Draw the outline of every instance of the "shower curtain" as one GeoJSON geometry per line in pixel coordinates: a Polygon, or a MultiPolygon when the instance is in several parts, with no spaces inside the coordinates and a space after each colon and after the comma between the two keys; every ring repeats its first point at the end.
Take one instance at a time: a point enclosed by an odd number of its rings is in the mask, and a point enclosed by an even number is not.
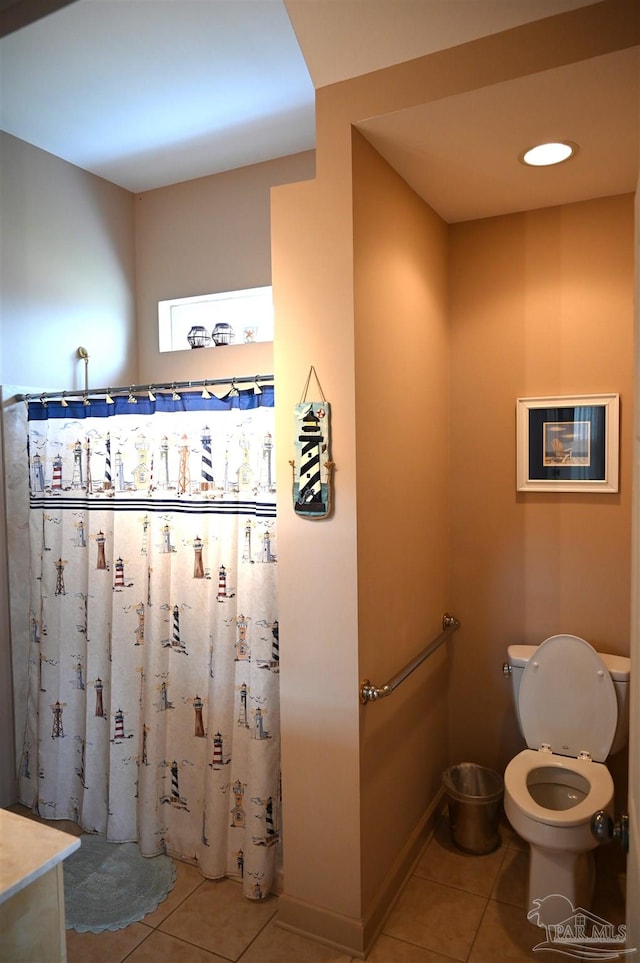
{"type": "Polygon", "coordinates": [[[198,864],[204,876],[242,878],[245,896],[259,900],[270,893],[280,826],[277,570],[272,386],[232,392],[223,400],[194,392],[134,395],[86,401],[28,403],[30,610],[28,705],[19,777],[21,800],[47,818],[76,820],[82,828],[119,842],[137,840],[144,856],[165,852],[198,864]]]}

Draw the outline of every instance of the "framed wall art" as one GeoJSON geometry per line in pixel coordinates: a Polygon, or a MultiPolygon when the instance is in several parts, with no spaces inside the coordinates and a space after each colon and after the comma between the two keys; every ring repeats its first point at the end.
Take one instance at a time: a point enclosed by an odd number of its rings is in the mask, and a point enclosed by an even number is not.
{"type": "Polygon", "coordinates": [[[590,395],[529,398],[518,398],[516,409],[517,441],[517,490],[539,492],[588,492],[613,493],[619,490],[619,394],[590,395]]]}

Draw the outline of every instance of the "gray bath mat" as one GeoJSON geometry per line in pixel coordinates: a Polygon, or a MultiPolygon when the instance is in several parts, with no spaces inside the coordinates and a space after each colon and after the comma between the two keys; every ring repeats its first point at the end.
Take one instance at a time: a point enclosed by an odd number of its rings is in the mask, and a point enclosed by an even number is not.
{"type": "Polygon", "coordinates": [[[148,858],[142,856],[137,843],[112,843],[97,835],[82,835],[80,848],[70,855],[63,864],[64,878],[66,927],[81,932],[99,933],[104,930],[117,930],[141,919],[156,908],[165,899],[175,883],[176,869],[173,860],[164,854],[148,858]]]}

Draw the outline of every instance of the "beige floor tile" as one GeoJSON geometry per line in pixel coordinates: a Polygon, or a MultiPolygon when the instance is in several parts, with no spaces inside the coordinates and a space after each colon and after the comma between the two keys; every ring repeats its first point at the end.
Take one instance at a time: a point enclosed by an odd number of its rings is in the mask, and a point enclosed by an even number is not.
{"type": "Polygon", "coordinates": [[[492,898],[524,909],[526,903],[528,882],[529,860],[528,853],[521,850],[508,848],[498,874],[495,884],[491,893],[492,898]]]}
{"type": "Polygon", "coordinates": [[[74,930],[66,929],[67,953],[68,963],[120,963],[153,931],[141,923],[134,923],[123,929],[115,931],[104,931],[98,934],[88,933],[79,933],[74,930]]]}
{"type": "MultiPolygon", "coordinates": [[[[499,850],[486,856],[465,856],[452,845],[446,813],[419,863],[368,958],[369,963],[450,963],[454,959],[478,963],[540,961],[541,952],[534,952],[533,947],[544,942],[546,934],[526,921],[525,907],[529,848],[503,818],[500,829],[502,844],[499,850]]],[[[176,860],[177,882],[165,901],[142,921],[119,931],[85,935],[67,930],[68,963],[172,963],[348,963],[349,957],[278,927],[273,918],[277,910],[277,897],[256,904],[245,899],[237,882],[204,880],[196,866],[176,860]]],[[[607,921],[617,925],[625,921],[625,856],[614,844],[597,849],[597,883],[593,911],[607,921]]],[[[77,835],[80,827],[70,821],[44,821],[19,804],[10,810],[77,835]]]]}
{"type": "Polygon", "coordinates": [[[155,928],[173,912],[178,906],[202,884],[205,880],[198,868],[188,863],[174,859],[176,867],[176,880],[173,888],[168,894],[166,899],[151,913],[144,916],[144,923],[155,928]]]}
{"type": "Polygon", "coordinates": [[[248,949],[240,958],[239,963],[351,963],[351,957],[318,942],[305,938],[278,926],[273,919],[260,933],[248,949]]]}
{"type": "Polygon", "coordinates": [[[240,957],[277,910],[277,898],[273,897],[260,901],[250,901],[243,896],[240,884],[228,879],[217,881],[206,880],[158,927],[161,931],[234,961],[240,957]]]}
{"type": "Polygon", "coordinates": [[[528,963],[528,961],[540,961],[545,954],[533,951],[534,946],[544,941],[546,937],[545,929],[534,926],[527,921],[525,911],[521,908],[490,900],[468,959],[470,963],[528,963]]]}
{"type": "Polygon", "coordinates": [[[529,844],[517,834],[504,815],[500,822],[500,833],[502,841],[507,847],[517,849],[528,852],[529,848],[529,844]]]}
{"type": "Polygon", "coordinates": [[[442,821],[437,828],[436,833],[427,845],[415,871],[414,875],[461,889],[467,892],[489,897],[507,850],[502,846],[490,854],[476,856],[464,854],[457,849],[452,842],[448,824],[442,821]]]}
{"type": "Polygon", "coordinates": [[[451,958],[421,947],[382,934],[377,941],[373,949],[367,957],[367,963],[451,963],[451,958]]]}
{"type": "Polygon", "coordinates": [[[405,887],[384,928],[384,934],[460,960],[466,959],[487,902],[485,898],[414,876],[405,887]]]}
{"type": "Polygon", "coordinates": [[[230,963],[225,958],[211,953],[206,950],[155,930],[127,959],[127,963],[230,963]]]}

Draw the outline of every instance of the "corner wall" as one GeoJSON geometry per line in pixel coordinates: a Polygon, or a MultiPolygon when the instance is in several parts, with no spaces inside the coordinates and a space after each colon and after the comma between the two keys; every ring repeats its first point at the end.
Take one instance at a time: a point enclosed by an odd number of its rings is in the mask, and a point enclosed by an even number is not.
{"type": "Polygon", "coordinates": [[[500,770],[523,745],[515,719],[510,686],[500,672],[510,643],[534,644],[555,633],[577,634],[607,652],[629,655],[632,465],[634,232],[633,196],[625,195],[451,226],[450,230],[451,276],[452,391],[451,402],[452,592],[464,629],[464,643],[455,648],[450,717],[451,761],[471,760],[500,770]],[[515,398],[580,394],[617,391],[621,398],[619,494],[516,493],[515,398]]]}
{"type": "MultiPolygon", "coordinates": [[[[368,396],[364,381],[369,350],[361,341],[366,325],[361,287],[357,294],[354,234],[352,128],[360,121],[627,47],[637,35],[637,13],[630,0],[606,1],[317,90],[316,181],[275,188],[272,200],[273,279],[276,314],[275,368],[278,381],[279,471],[286,471],[291,453],[281,448],[292,433],[291,416],[311,363],[316,367],[332,411],[336,496],[334,517],[326,522],[305,523],[293,517],[289,498],[279,504],[281,652],[281,704],[283,731],[284,885],[279,921],[360,956],[367,949],[375,887],[395,874],[390,846],[379,863],[367,849],[376,830],[368,820],[368,807],[382,814],[385,826],[394,822],[394,794],[381,801],[364,792],[359,773],[370,779],[373,762],[370,719],[362,732],[358,703],[360,644],[377,665],[384,648],[368,647],[354,602],[373,564],[365,553],[377,548],[374,531],[395,540],[371,513],[366,474],[371,468],[371,415],[362,403],[368,396]],[[364,880],[365,866],[376,874],[374,883],[364,880]]],[[[495,642],[490,602],[514,592],[516,608],[520,583],[511,575],[510,558],[520,559],[523,547],[510,542],[488,580],[489,597],[468,587],[459,602],[452,583],[451,601],[463,626],[454,639],[457,681],[451,704],[475,717],[476,707],[459,706],[460,698],[478,699],[478,711],[503,723],[508,695],[494,707],[495,671],[500,685],[503,641],[495,642]]],[[[495,485],[489,442],[468,461],[460,450],[450,476],[461,470],[472,480],[459,494],[464,512],[482,516],[486,487],[495,485]]],[[[499,749],[469,733],[453,711],[452,752],[479,750],[488,761],[501,758],[509,742],[499,730],[499,749]]],[[[513,430],[513,385],[508,382],[508,407],[497,425],[501,440],[513,430]]],[[[485,540],[471,538],[471,560],[480,568],[485,540]]],[[[410,758],[411,728],[407,737],[387,750],[410,758]]],[[[501,367],[501,345],[496,345],[493,378],[512,377],[501,367]]],[[[397,348],[390,344],[385,361],[393,371],[397,348]]],[[[482,393],[457,408],[482,407],[482,393]]],[[[490,740],[496,726],[484,720],[480,731],[490,740]]],[[[456,519],[458,507],[451,491],[451,518],[456,519]]],[[[499,540],[501,520],[493,518],[499,530],[485,533],[499,540]]],[[[519,333],[506,326],[507,345],[519,333]]],[[[411,617],[401,614],[399,624],[409,627],[411,617]]],[[[464,564],[454,569],[458,586],[464,564]]],[[[394,438],[383,439],[395,453],[394,438]]],[[[500,631],[516,630],[514,620],[500,631]]],[[[568,542],[574,533],[564,531],[561,537],[568,542]]],[[[495,389],[486,373],[489,394],[495,389]]],[[[454,364],[451,378],[461,377],[454,364]]],[[[393,607],[394,592],[385,595],[393,607]]]]}
{"type": "MultiPolygon", "coordinates": [[[[299,403],[311,365],[315,366],[325,398],[331,403],[332,459],[336,463],[334,512],[327,520],[308,520],[294,515],[290,491],[283,485],[278,488],[279,592],[283,814],[284,834],[284,893],[280,896],[278,919],[282,925],[344,947],[362,947],[360,837],[357,570],[355,504],[354,327],[341,321],[353,310],[351,204],[316,180],[274,189],[272,193],[272,252],[275,315],[274,366],[279,395],[276,408],[277,472],[282,479],[292,472],[288,460],[294,457],[295,404],[299,403]]],[[[310,392],[318,392],[312,378],[310,392]]]]}
{"type": "MultiPolygon", "coordinates": [[[[397,673],[442,631],[442,616],[449,607],[449,339],[446,224],[420,199],[357,131],[353,134],[355,342],[356,356],[358,622],[360,676],[380,685],[397,673]]],[[[362,865],[362,909],[368,942],[432,827],[447,762],[448,665],[451,642],[438,651],[387,699],[360,709],[360,770],[362,865]]]]}
{"type": "Polygon", "coordinates": [[[447,756],[447,652],[444,648],[387,703],[359,705],[360,682],[366,674],[382,683],[440,633],[449,598],[447,242],[447,227],[355,131],[350,176],[334,191],[321,178],[272,191],[272,249],[276,319],[274,349],[277,392],[278,473],[291,471],[288,461],[293,455],[294,408],[312,364],[331,408],[332,458],[335,463],[335,509],[329,520],[307,521],[294,516],[289,491],[278,495],[284,882],[278,913],[279,924],[360,955],[368,949],[433,822],[447,756]]]}
{"type": "Polygon", "coordinates": [[[315,169],[315,153],[310,151],[146,192],[135,197],[136,272],[139,361],[138,380],[143,383],[208,378],[221,378],[272,373],[273,352],[272,343],[240,344],[214,348],[159,353],[158,344],[158,301],[267,285],[271,285],[270,232],[270,189],[277,185],[313,177],[315,169]]]}
{"type": "Polygon", "coordinates": [[[84,363],[78,359],[77,348],[84,345],[89,353],[90,386],[128,384],[136,380],[137,362],[134,301],[133,197],[129,192],[0,131],[0,214],[2,254],[0,285],[0,383],[30,385],[35,389],[78,389],[84,387],[84,363]]]}

